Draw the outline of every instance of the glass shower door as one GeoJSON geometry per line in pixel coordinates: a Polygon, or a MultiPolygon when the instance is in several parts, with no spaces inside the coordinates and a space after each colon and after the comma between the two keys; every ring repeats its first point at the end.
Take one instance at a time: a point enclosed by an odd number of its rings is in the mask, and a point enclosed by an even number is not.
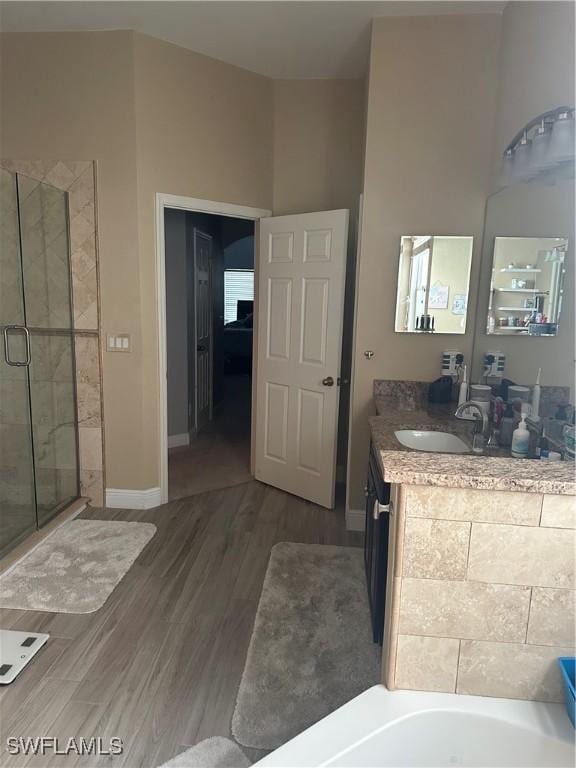
{"type": "Polygon", "coordinates": [[[76,393],[69,246],[68,203],[67,192],[18,174],[17,179],[18,189],[22,267],[26,319],[30,340],[30,358],[29,375],[38,526],[42,526],[79,494],[76,393]]]}
{"type": "Polygon", "coordinates": [[[28,332],[25,326],[25,312],[20,245],[17,189],[15,176],[0,168],[0,322],[3,338],[3,352],[0,356],[0,555],[36,529],[37,525],[28,372],[27,364],[30,350],[28,332]]]}

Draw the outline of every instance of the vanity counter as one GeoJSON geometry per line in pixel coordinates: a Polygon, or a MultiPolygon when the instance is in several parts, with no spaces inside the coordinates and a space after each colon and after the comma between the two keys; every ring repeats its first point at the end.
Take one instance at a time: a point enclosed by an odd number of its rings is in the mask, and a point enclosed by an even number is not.
{"type": "Polygon", "coordinates": [[[393,433],[397,430],[406,429],[444,431],[456,434],[470,444],[473,427],[472,422],[455,419],[454,415],[455,405],[429,405],[419,402],[414,410],[399,410],[396,403],[385,397],[375,394],[377,415],[370,419],[371,435],[384,480],[391,483],[525,492],[543,494],[576,495],[575,467],[573,461],[543,462],[532,459],[515,459],[509,456],[496,457],[471,454],[431,453],[409,449],[400,444],[393,433]]]}

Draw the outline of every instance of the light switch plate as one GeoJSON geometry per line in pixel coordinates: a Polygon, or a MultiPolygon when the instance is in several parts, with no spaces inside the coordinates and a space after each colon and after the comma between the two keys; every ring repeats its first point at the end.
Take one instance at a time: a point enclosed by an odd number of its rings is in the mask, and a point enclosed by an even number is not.
{"type": "Polygon", "coordinates": [[[131,348],[131,340],[129,334],[107,334],[107,352],[130,352],[131,348]]]}

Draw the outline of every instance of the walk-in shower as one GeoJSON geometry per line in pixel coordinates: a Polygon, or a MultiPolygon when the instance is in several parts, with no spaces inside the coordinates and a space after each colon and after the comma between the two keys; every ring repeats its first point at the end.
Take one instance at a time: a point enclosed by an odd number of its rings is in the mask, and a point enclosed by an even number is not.
{"type": "Polygon", "coordinates": [[[67,193],[50,185],[0,168],[0,324],[3,336],[3,349],[0,359],[0,555],[9,550],[29,534],[46,523],[79,495],[78,437],[67,193]]]}

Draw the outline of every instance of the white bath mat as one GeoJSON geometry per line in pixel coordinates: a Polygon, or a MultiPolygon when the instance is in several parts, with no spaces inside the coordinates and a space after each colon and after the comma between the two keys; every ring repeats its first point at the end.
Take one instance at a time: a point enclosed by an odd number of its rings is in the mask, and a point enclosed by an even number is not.
{"type": "Polygon", "coordinates": [[[157,530],[153,524],[118,521],[109,521],[76,519],[64,524],[0,578],[0,608],[69,613],[88,613],[98,610],[102,606],[157,530]]]}
{"type": "Polygon", "coordinates": [[[248,768],[251,764],[239,747],[231,740],[221,737],[213,737],[204,740],[191,748],[181,753],[160,767],[162,768],[248,768]]]}

